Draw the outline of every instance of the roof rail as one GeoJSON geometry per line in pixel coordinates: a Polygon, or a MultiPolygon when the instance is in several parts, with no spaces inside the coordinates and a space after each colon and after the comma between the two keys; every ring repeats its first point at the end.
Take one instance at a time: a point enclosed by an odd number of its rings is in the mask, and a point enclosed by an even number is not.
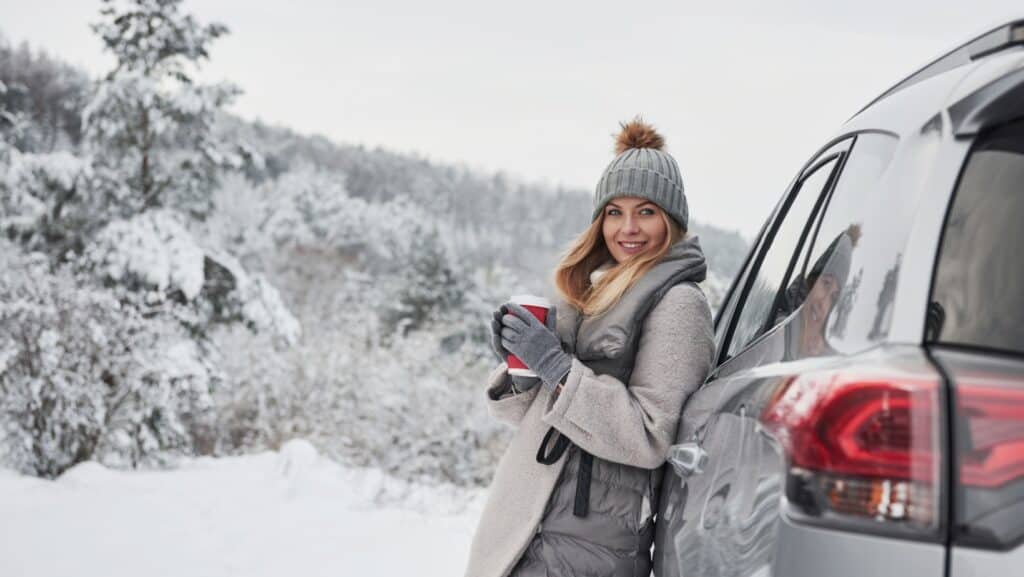
{"type": "Polygon", "coordinates": [[[937,75],[993,53],[1015,45],[1024,45],[1024,19],[1019,19],[1003,25],[987,32],[952,50],[923,67],[887,90],[858,111],[855,116],[891,95],[912,85],[937,75]]]}

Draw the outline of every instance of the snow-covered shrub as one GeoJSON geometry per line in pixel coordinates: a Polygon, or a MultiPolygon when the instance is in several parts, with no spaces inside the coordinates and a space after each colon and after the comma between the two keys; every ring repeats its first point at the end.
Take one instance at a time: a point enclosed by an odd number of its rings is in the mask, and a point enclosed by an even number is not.
{"type": "Polygon", "coordinates": [[[11,149],[0,161],[0,232],[31,250],[42,250],[59,256],[62,252],[79,246],[83,235],[88,232],[90,218],[82,200],[91,185],[92,170],[89,161],[65,152],[31,154],[11,149]]]}
{"type": "Polygon", "coordinates": [[[115,221],[100,231],[87,253],[87,258],[99,272],[109,280],[125,286],[177,293],[182,302],[193,301],[199,294],[204,284],[204,252],[194,241],[192,237],[175,213],[163,210],[153,210],[126,220],[115,221]]]}
{"type": "Polygon", "coordinates": [[[216,394],[222,452],[243,452],[254,447],[276,447],[291,438],[309,438],[326,454],[342,462],[379,468],[404,479],[428,482],[449,482],[464,486],[486,485],[507,440],[507,430],[487,415],[482,394],[486,374],[494,364],[461,338],[455,346],[446,341],[445,331],[434,327],[395,338],[385,345],[375,344],[371,336],[337,318],[335,330],[313,334],[307,330],[294,348],[275,351],[262,335],[226,328],[218,331],[218,343],[226,357],[225,371],[231,384],[216,394]]]}
{"type": "Polygon", "coordinates": [[[210,417],[210,390],[218,377],[207,353],[199,349],[175,320],[158,314],[145,317],[124,295],[90,285],[88,278],[74,272],[69,265],[53,269],[43,254],[23,254],[17,247],[5,242],[0,248],[0,265],[6,273],[0,277],[0,423],[4,431],[2,453],[6,462],[24,472],[52,477],[82,460],[97,459],[111,464],[132,466],[146,462],[158,462],[173,452],[192,453],[194,430],[210,417]]]}
{"type": "Polygon", "coordinates": [[[336,385],[347,390],[346,403],[341,403],[333,416],[337,429],[331,437],[342,442],[323,448],[327,453],[363,465],[374,466],[406,479],[433,482],[449,482],[464,486],[480,486],[489,483],[495,465],[508,439],[506,429],[488,416],[485,406],[483,390],[493,358],[481,357],[479,350],[471,346],[453,347],[445,344],[445,331],[430,326],[430,330],[415,331],[391,341],[388,346],[367,350],[336,385]]]}
{"type": "Polygon", "coordinates": [[[250,275],[229,253],[202,248],[177,214],[168,210],[150,210],[129,219],[113,222],[98,233],[81,262],[108,282],[138,292],[151,292],[150,298],[167,299],[182,306],[179,318],[200,336],[205,335],[212,323],[245,322],[252,330],[267,330],[288,342],[294,342],[300,331],[299,324],[284,305],[276,289],[260,275],[250,275]]]}

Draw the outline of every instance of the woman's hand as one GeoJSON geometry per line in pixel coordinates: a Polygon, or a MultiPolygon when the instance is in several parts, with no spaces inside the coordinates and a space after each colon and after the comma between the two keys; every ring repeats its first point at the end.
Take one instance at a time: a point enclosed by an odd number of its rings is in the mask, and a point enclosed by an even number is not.
{"type": "Polygon", "coordinates": [[[493,314],[492,319],[490,324],[492,333],[491,338],[491,343],[492,349],[498,357],[500,362],[505,362],[509,353],[502,345],[501,341],[502,339],[501,334],[503,327],[502,318],[507,312],[507,308],[503,305],[496,310],[493,314]]]}
{"type": "Polygon", "coordinates": [[[571,357],[562,350],[560,340],[555,331],[556,310],[553,306],[548,312],[546,324],[540,322],[534,315],[518,304],[508,303],[501,308],[509,312],[501,317],[501,339],[500,346],[517,357],[531,370],[536,373],[546,387],[553,390],[571,369],[571,357]]]}

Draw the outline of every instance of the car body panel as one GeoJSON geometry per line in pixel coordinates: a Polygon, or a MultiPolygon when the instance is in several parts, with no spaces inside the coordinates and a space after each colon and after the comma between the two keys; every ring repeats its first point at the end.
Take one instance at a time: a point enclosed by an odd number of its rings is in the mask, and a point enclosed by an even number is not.
{"type": "Polygon", "coordinates": [[[1024,574],[1024,546],[1020,546],[1010,551],[991,551],[962,547],[955,547],[950,550],[950,577],[1013,576],[1024,574]]]}
{"type": "Polygon", "coordinates": [[[771,573],[763,574],[781,577],[862,577],[866,576],[932,577],[944,575],[946,550],[943,544],[922,543],[806,526],[794,523],[783,516],[781,520],[776,558],[771,573]]]}
{"type": "Polygon", "coordinates": [[[667,466],[655,543],[655,574],[661,577],[742,575],[746,576],[877,575],[966,577],[975,575],[1024,574],[1024,545],[1005,553],[959,547],[947,548],[941,530],[928,539],[873,534],[869,524],[843,530],[820,525],[796,512],[786,499],[787,460],[778,443],[758,420],[766,405],[791,377],[810,371],[888,360],[903,355],[910,363],[935,368],[922,345],[934,269],[950,199],[974,139],[956,135],[948,109],[1002,76],[1024,69],[1024,47],[1019,46],[935,74],[878,100],[846,122],[824,146],[802,167],[769,217],[715,322],[720,358],[704,386],[692,395],[683,412],[676,442],[699,446],[708,458],[703,470],[681,473],[667,466]],[[886,332],[876,341],[858,349],[832,350],[822,356],[801,352],[800,307],[729,359],[722,350],[738,311],[735,300],[746,298],[745,285],[753,282],[750,263],[758,263],[758,253],[769,249],[779,213],[802,174],[841,139],[868,132],[883,132],[899,138],[889,169],[875,185],[893,204],[882,208],[899,216],[899,220],[890,219],[885,240],[900,249],[890,295],[864,291],[858,298],[878,298],[877,315],[885,319],[886,332]]]}

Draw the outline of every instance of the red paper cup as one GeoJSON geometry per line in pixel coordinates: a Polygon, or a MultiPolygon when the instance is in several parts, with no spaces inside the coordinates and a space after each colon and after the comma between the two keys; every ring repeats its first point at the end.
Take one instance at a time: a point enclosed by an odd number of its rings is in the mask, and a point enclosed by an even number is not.
{"type": "MultiPolygon", "coordinates": [[[[546,323],[547,314],[551,307],[551,303],[546,298],[530,295],[515,295],[509,298],[511,302],[521,305],[543,323],[546,323]]],[[[537,377],[536,373],[527,368],[525,364],[515,356],[510,354],[507,358],[508,370],[508,374],[518,376],[537,377]]]]}

